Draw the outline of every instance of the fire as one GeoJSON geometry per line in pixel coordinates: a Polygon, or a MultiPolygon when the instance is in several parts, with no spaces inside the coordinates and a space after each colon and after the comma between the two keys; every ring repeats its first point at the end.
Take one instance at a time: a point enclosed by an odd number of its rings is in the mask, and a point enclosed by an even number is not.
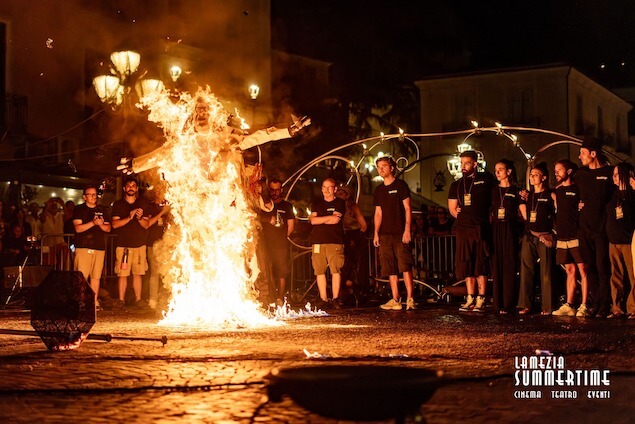
{"type": "Polygon", "coordinates": [[[155,161],[168,186],[165,198],[170,205],[174,223],[168,227],[163,239],[155,250],[161,254],[159,271],[165,281],[171,288],[171,299],[160,325],[189,325],[209,327],[252,327],[282,324],[264,315],[257,301],[257,292],[254,285],[259,273],[254,243],[254,200],[247,192],[241,153],[233,147],[227,113],[218,99],[208,89],[199,89],[194,96],[183,92],[176,101],[166,90],[143,98],[140,103],[150,111],[149,118],[163,129],[166,141],[155,161]]]}

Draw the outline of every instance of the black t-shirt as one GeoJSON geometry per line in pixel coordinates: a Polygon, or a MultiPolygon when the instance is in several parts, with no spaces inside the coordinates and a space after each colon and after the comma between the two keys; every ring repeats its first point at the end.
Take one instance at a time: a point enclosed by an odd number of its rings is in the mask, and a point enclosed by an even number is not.
{"type": "Polygon", "coordinates": [[[492,190],[496,183],[494,176],[488,172],[477,172],[470,176],[465,176],[452,183],[449,190],[448,199],[456,199],[461,210],[457,218],[456,224],[458,227],[465,226],[472,227],[485,225],[489,223],[489,214],[491,203],[492,190]],[[466,195],[470,196],[470,204],[466,204],[466,195]]]}
{"type": "Polygon", "coordinates": [[[374,206],[380,206],[382,213],[381,225],[379,229],[380,234],[402,235],[405,230],[405,211],[403,203],[404,200],[411,197],[409,187],[403,180],[396,179],[389,185],[381,184],[375,189],[373,201],[374,206]]]}
{"type": "Polygon", "coordinates": [[[606,233],[610,243],[615,244],[629,244],[630,246],[634,230],[635,217],[633,215],[635,212],[635,193],[629,190],[629,194],[625,191],[615,190],[613,196],[605,208],[606,214],[606,233]],[[617,207],[621,207],[621,217],[618,217],[617,207]]]}
{"type": "Polygon", "coordinates": [[[263,237],[268,247],[271,248],[281,249],[287,247],[287,241],[288,221],[294,219],[295,217],[292,204],[284,200],[274,204],[274,209],[270,212],[261,211],[261,217],[263,229],[263,237]],[[277,227],[271,224],[270,221],[271,217],[279,216],[281,226],[277,227]]]}
{"type": "Polygon", "coordinates": [[[575,179],[580,191],[580,201],[584,203],[584,207],[580,210],[579,219],[580,229],[587,232],[593,233],[598,231],[603,232],[606,218],[605,213],[605,207],[611,198],[615,187],[612,181],[613,168],[609,166],[604,166],[598,169],[590,169],[587,167],[580,168],[575,175],[575,179]]]}
{"type": "MultiPolygon", "coordinates": [[[[323,224],[313,225],[310,237],[311,244],[344,244],[345,237],[344,239],[343,219],[337,224],[323,224]]],[[[312,213],[317,213],[317,217],[329,216],[337,212],[341,213],[342,218],[346,211],[346,205],[344,200],[337,197],[333,201],[328,202],[323,199],[320,199],[313,202],[312,207],[312,213]]]]}
{"type": "Polygon", "coordinates": [[[563,240],[570,240],[578,238],[579,218],[579,210],[578,210],[580,194],[577,184],[572,184],[568,186],[561,186],[555,189],[557,210],[556,212],[555,227],[558,235],[558,239],[563,240]]]}
{"type": "Polygon", "coordinates": [[[552,231],[553,227],[553,220],[555,213],[555,207],[552,195],[552,190],[547,189],[539,193],[535,193],[533,190],[529,192],[527,201],[521,201],[521,204],[526,204],[527,214],[527,219],[525,222],[525,228],[527,232],[533,231],[540,233],[544,233],[552,231]],[[532,222],[532,212],[535,212],[535,222],[532,222]]]}
{"type": "Polygon", "coordinates": [[[495,185],[492,190],[491,199],[492,222],[517,222],[518,212],[518,207],[520,198],[518,194],[519,190],[516,186],[504,187],[497,185],[495,185]],[[505,213],[501,214],[498,210],[503,208],[505,213]]]}
{"type": "MultiPolygon", "coordinates": [[[[94,226],[83,232],[74,235],[74,243],[76,248],[85,248],[97,250],[105,250],[106,243],[105,240],[106,233],[98,226],[94,226]]],[[[93,221],[96,212],[103,214],[104,222],[110,222],[110,218],[106,207],[101,205],[97,205],[93,208],[89,208],[86,204],[81,204],[75,207],[71,221],[80,220],[82,224],[93,221]]]]}
{"type": "MultiPolygon", "coordinates": [[[[162,238],[166,227],[165,224],[165,215],[161,216],[157,222],[148,228],[147,232],[147,236],[146,245],[151,247],[154,243],[162,238]]],[[[157,215],[162,211],[163,207],[151,201],[148,206],[148,210],[147,212],[148,216],[153,217],[157,215]]]]}
{"type": "MultiPolygon", "coordinates": [[[[147,230],[140,225],[139,220],[133,218],[130,222],[123,226],[112,230],[117,236],[117,246],[133,248],[139,247],[145,245],[147,237],[147,230]]],[[[142,198],[138,198],[134,203],[130,204],[124,199],[117,200],[113,205],[112,210],[112,216],[123,219],[129,217],[131,211],[138,208],[142,208],[144,217],[149,216],[149,206],[148,201],[142,198]]]]}

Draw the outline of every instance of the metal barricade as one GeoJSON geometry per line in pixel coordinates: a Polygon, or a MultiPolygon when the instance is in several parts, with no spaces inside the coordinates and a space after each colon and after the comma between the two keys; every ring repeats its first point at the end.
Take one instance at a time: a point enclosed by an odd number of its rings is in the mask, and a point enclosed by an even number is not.
{"type": "MultiPolygon", "coordinates": [[[[421,289],[430,291],[437,301],[446,295],[443,290],[444,286],[451,285],[454,281],[455,252],[456,240],[455,235],[446,235],[442,236],[426,236],[412,240],[412,251],[414,259],[413,280],[421,289]]],[[[374,247],[370,239],[368,248],[370,259],[369,263],[371,280],[383,283],[389,282],[381,274],[379,256],[379,249],[374,247]]]]}
{"type": "Polygon", "coordinates": [[[65,233],[61,234],[44,234],[40,241],[40,265],[49,266],[54,270],[63,271],[70,271],[74,270],[74,253],[71,247],[74,238],[74,234],[65,233]]]}

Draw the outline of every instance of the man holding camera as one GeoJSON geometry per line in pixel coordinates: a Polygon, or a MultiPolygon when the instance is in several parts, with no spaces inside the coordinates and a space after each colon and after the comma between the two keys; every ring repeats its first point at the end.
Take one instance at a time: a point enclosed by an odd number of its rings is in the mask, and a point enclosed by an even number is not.
{"type": "Polygon", "coordinates": [[[76,234],[74,238],[75,249],[75,259],[74,264],[75,270],[80,271],[89,283],[95,294],[95,305],[99,309],[98,297],[105,256],[105,234],[111,232],[111,225],[107,216],[107,209],[103,206],[97,204],[97,187],[89,184],[83,191],[83,196],[85,203],[81,204],[74,209],[72,220],[76,234]]]}

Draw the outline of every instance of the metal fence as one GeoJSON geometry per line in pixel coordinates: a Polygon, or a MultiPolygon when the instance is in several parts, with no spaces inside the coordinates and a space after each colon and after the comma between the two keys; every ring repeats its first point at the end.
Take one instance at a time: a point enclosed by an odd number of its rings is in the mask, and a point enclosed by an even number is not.
{"type": "MultiPolygon", "coordinates": [[[[423,290],[429,290],[435,297],[440,298],[444,295],[443,288],[456,282],[454,272],[456,239],[454,235],[445,235],[443,236],[427,236],[414,239],[411,245],[415,264],[413,268],[413,276],[416,284],[423,290]]],[[[294,244],[290,251],[290,259],[292,263],[291,290],[306,290],[315,280],[311,263],[311,247],[294,244]]],[[[379,249],[374,247],[372,239],[367,239],[367,252],[369,260],[369,276],[372,281],[383,283],[388,282],[380,272],[379,249]]]]}

